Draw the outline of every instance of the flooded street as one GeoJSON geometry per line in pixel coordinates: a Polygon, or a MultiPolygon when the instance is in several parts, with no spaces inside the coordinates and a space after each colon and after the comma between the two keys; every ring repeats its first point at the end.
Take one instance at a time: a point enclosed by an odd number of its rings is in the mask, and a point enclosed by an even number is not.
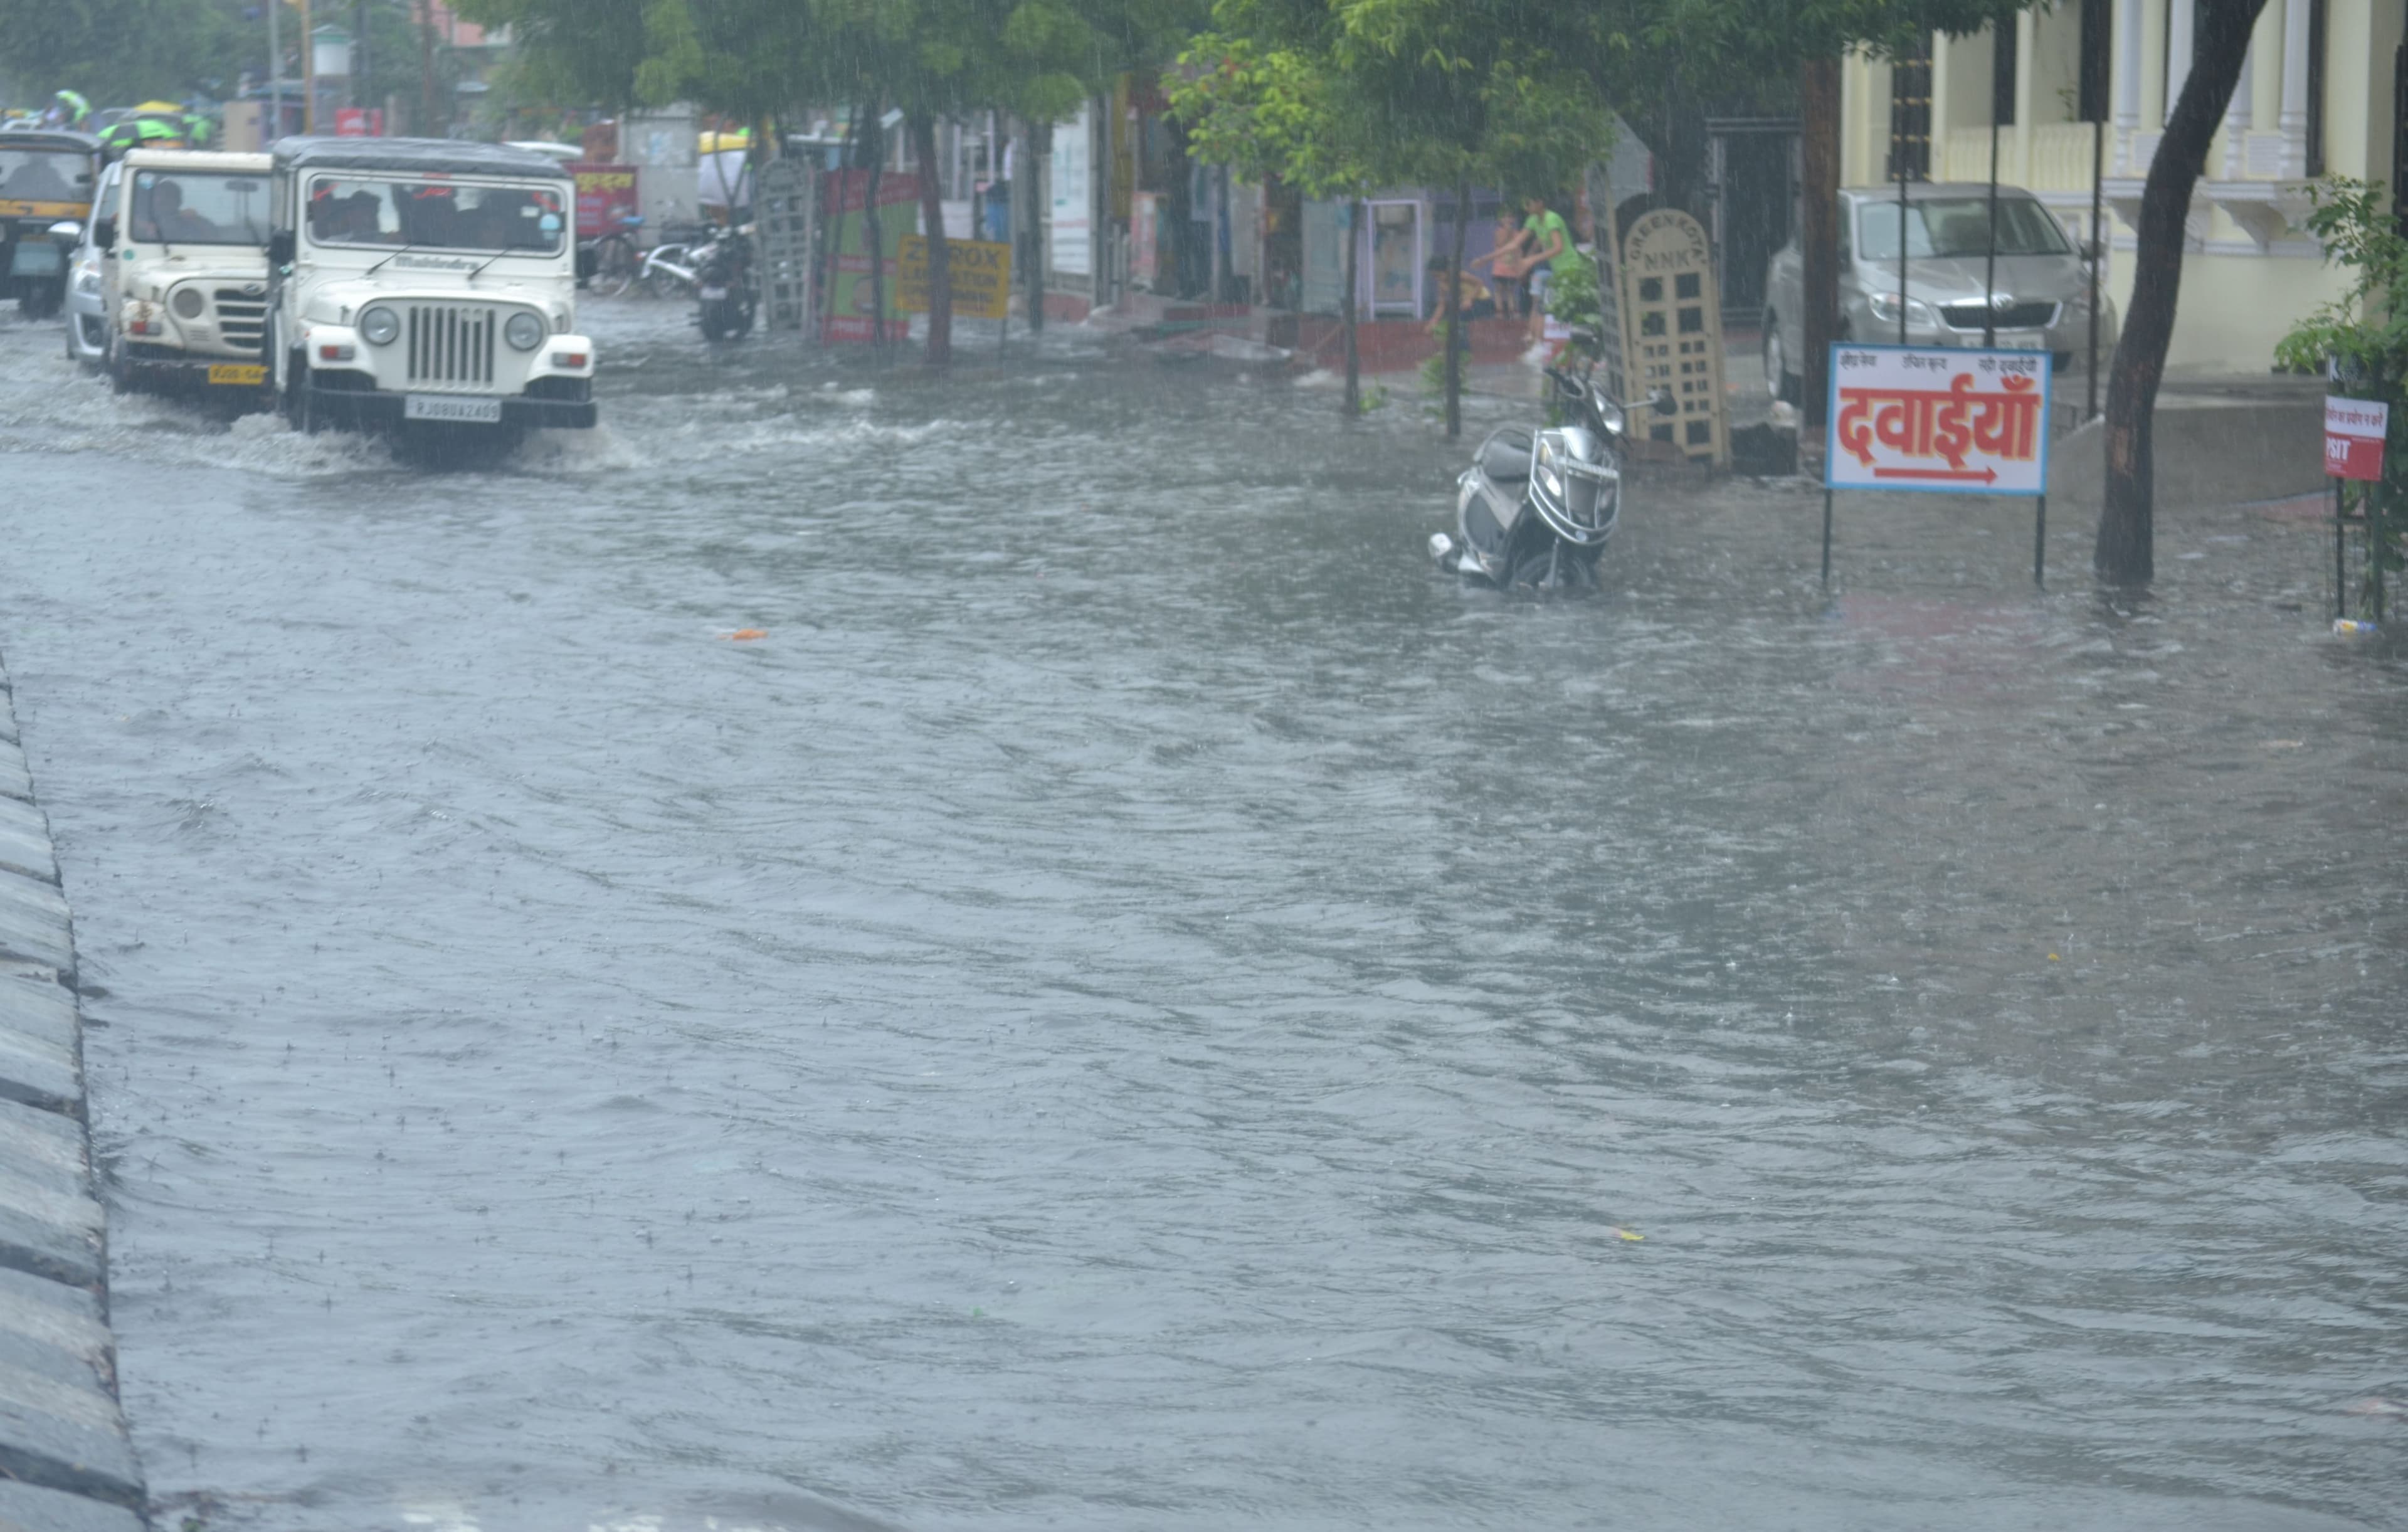
{"type": "Polygon", "coordinates": [[[2155,595],[2116,603],[2090,588],[2088,519],[2053,527],[2051,594],[2029,593],[2029,509],[1962,500],[1842,506],[1834,596],[1814,581],[1820,498],[1793,489],[1636,490],[1596,600],[1501,599],[1431,573],[1457,458],[1411,397],[1340,429],[1329,392],[1115,358],[1067,333],[996,365],[990,330],[941,382],[754,341],[707,356],[680,306],[590,305],[603,357],[602,430],[539,439],[497,471],[430,476],[366,443],[116,396],[61,359],[56,327],[0,321],[0,647],[77,916],[125,1408],[165,1525],[211,1528],[2396,1528],[2408,1424],[2352,1404],[2408,1395],[2408,809],[2404,651],[2329,637],[2329,543],[2300,517],[2163,507],[2155,595]]]}

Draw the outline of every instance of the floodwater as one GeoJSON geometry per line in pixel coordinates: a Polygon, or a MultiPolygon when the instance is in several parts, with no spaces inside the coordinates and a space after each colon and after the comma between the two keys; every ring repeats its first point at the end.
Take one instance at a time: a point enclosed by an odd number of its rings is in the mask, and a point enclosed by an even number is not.
{"type": "Polygon", "coordinates": [[[1537,601],[1460,590],[1426,566],[1455,458],[1409,398],[1339,430],[1326,392],[1111,358],[1068,336],[938,383],[752,342],[708,356],[672,308],[595,308],[610,366],[601,433],[539,442],[494,472],[428,475],[362,444],[115,397],[60,361],[51,327],[0,326],[0,640],[78,916],[126,1404],[167,1525],[266,1528],[1149,1529],[2400,1527],[2408,1391],[2407,666],[2400,650],[2329,637],[2328,547],[2312,523],[2250,509],[2163,508],[2160,585],[2138,605],[2090,589],[2086,524],[2057,526],[2051,594],[2030,593],[2027,508],[1964,500],[1843,505],[1834,598],[1814,581],[1819,500],[1777,489],[1638,492],[1598,599],[1537,601]]]}

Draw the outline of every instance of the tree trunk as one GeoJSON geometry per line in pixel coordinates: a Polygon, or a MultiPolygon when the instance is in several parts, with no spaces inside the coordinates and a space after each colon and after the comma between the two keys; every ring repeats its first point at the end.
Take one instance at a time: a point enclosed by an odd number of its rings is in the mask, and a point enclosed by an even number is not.
{"type": "Polygon", "coordinates": [[[2105,480],[2093,568],[2102,582],[2124,585],[2144,584],[2154,578],[2152,418],[2176,315],[2189,205],[2209,145],[2227,110],[2264,0],[2198,0],[2192,64],[2150,165],[2143,190],[2131,296],[2111,370],[2105,421],[2105,480]]]}
{"type": "Polygon", "coordinates": [[[1799,89],[1801,127],[1801,180],[1799,220],[1803,294],[1800,418],[1800,456],[1819,463],[1827,426],[1829,347],[1839,335],[1838,204],[1841,92],[1838,58],[1809,59],[1801,65],[1799,89]]]}
{"type": "Polygon", "coordinates": [[[871,99],[864,141],[867,150],[867,174],[864,190],[863,245],[868,261],[872,298],[871,323],[873,358],[882,356],[886,336],[884,322],[885,292],[883,274],[882,225],[879,216],[879,197],[887,145],[877,99],[871,99]]]}
{"type": "Polygon", "coordinates": [[[1455,206],[1455,222],[1448,268],[1448,286],[1441,298],[1442,334],[1444,338],[1445,434],[1450,440],[1461,436],[1461,407],[1462,364],[1469,338],[1457,302],[1470,209],[1470,189],[1468,180],[1459,184],[1455,206]]]}
{"type": "Polygon", "coordinates": [[[1341,301],[1341,324],[1344,367],[1344,413],[1351,419],[1361,415],[1360,371],[1357,327],[1357,286],[1359,279],[1359,251],[1365,205],[1359,197],[1349,200],[1344,268],[1344,287],[1341,301]]]}
{"type": "Polygon", "coordinates": [[[919,189],[928,271],[928,316],[925,360],[932,368],[950,365],[951,300],[949,253],[937,174],[937,144],[933,113],[924,110],[910,113],[910,127],[914,156],[919,165],[919,189]]]}

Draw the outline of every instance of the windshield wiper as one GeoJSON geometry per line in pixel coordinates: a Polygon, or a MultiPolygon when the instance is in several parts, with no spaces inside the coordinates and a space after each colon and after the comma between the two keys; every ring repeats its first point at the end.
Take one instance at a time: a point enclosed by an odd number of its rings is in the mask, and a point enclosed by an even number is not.
{"type": "Polygon", "coordinates": [[[472,283],[481,272],[500,258],[501,254],[508,251],[497,251],[478,265],[467,274],[466,280],[472,283]]]}
{"type": "Polygon", "coordinates": [[[406,244],[373,265],[365,271],[362,276],[372,275],[401,254],[409,252],[419,248],[413,244],[406,244]]]}

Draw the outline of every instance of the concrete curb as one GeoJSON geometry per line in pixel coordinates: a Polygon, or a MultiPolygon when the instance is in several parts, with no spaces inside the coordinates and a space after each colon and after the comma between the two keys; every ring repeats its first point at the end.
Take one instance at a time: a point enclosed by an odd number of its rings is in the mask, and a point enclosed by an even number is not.
{"type": "Polygon", "coordinates": [[[91,1167],[70,906],[64,895],[46,818],[35,798],[5,667],[0,666],[0,1532],[143,1532],[147,1492],[117,1398],[115,1342],[107,1324],[106,1219],[91,1167]]]}

